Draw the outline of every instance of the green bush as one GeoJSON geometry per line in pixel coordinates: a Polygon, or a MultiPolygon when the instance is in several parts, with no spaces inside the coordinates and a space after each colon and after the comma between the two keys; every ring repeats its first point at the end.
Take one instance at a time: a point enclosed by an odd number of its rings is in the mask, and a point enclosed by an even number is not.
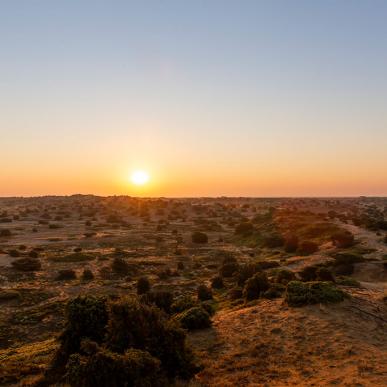
{"type": "Polygon", "coordinates": [[[197,289],[197,296],[198,300],[203,301],[210,300],[213,298],[212,291],[210,288],[203,284],[201,285],[199,285],[197,289]]]}
{"type": "Polygon", "coordinates": [[[331,238],[334,245],[339,248],[348,248],[354,245],[354,238],[353,234],[348,231],[343,230],[333,234],[331,238]]]}
{"type": "Polygon", "coordinates": [[[316,272],[316,276],[318,281],[328,281],[335,282],[335,279],[330,269],[329,269],[325,267],[319,267],[316,272]]]}
{"type": "Polygon", "coordinates": [[[202,329],[210,327],[211,323],[210,316],[206,310],[201,307],[194,307],[187,310],[176,316],[176,320],[180,323],[183,328],[190,330],[202,329]]]}
{"type": "Polygon", "coordinates": [[[39,259],[36,259],[27,257],[25,258],[21,258],[16,260],[12,262],[12,265],[16,270],[28,272],[31,271],[37,271],[41,269],[41,263],[39,259]]]}
{"type": "Polygon", "coordinates": [[[275,284],[271,284],[269,289],[264,292],[263,292],[262,296],[265,298],[272,299],[281,297],[284,292],[286,289],[286,288],[283,284],[277,283],[273,283],[275,284]]]}
{"type": "Polygon", "coordinates": [[[124,259],[119,257],[115,257],[112,262],[111,267],[112,271],[116,273],[117,274],[123,275],[127,275],[128,274],[130,270],[130,266],[129,265],[124,259]]]}
{"type": "Polygon", "coordinates": [[[340,285],[345,286],[351,287],[360,288],[361,286],[360,282],[350,277],[343,276],[336,279],[336,283],[340,285]]]}
{"type": "Polygon", "coordinates": [[[257,272],[257,268],[256,264],[252,263],[247,263],[241,266],[240,266],[238,274],[237,282],[239,286],[243,286],[247,280],[253,276],[257,272]]]}
{"type": "Polygon", "coordinates": [[[197,303],[195,299],[192,296],[186,295],[178,298],[174,301],[171,307],[172,312],[175,313],[180,313],[195,306],[197,303]]]}
{"type": "Polygon", "coordinates": [[[355,253],[347,252],[343,252],[341,253],[337,253],[334,255],[335,263],[336,266],[344,264],[345,265],[357,263],[365,261],[362,255],[355,253]]]}
{"type": "Polygon", "coordinates": [[[87,387],[120,387],[124,386],[131,387],[136,387],[165,386],[167,381],[160,371],[160,361],[149,354],[148,352],[134,349],[129,349],[123,354],[119,354],[99,348],[96,352],[88,356],[77,354],[71,355],[66,368],[65,380],[72,386],[76,387],[80,386],[87,387]]]}
{"type": "Polygon", "coordinates": [[[282,270],[278,270],[275,275],[275,281],[280,284],[286,285],[289,282],[293,280],[295,280],[295,276],[294,272],[291,271],[286,269],[280,269],[282,270]]]}
{"type": "Polygon", "coordinates": [[[343,301],[347,294],[330,282],[308,282],[292,281],[288,283],[286,291],[285,299],[290,306],[301,306],[309,304],[324,303],[333,303],[343,301]]]}
{"type": "Polygon", "coordinates": [[[252,223],[248,222],[243,222],[239,224],[238,224],[236,228],[235,229],[235,233],[236,235],[247,236],[251,235],[254,231],[255,229],[252,223]]]}
{"type": "Polygon", "coordinates": [[[168,377],[179,376],[183,378],[190,378],[196,370],[193,361],[191,351],[186,347],[185,338],[185,333],[172,321],[168,320],[166,316],[157,308],[139,303],[136,299],[120,299],[110,304],[109,313],[110,317],[108,322],[107,329],[106,344],[109,349],[115,352],[123,353],[129,348],[134,348],[147,351],[153,356],[157,358],[161,361],[161,366],[168,377]]]}
{"type": "Polygon", "coordinates": [[[192,242],[196,244],[204,244],[208,243],[208,238],[207,234],[206,234],[202,232],[194,232],[193,234],[192,232],[191,238],[192,242]]]}
{"type": "Polygon", "coordinates": [[[261,294],[262,293],[269,289],[270,286],[266,273],[261,272],[263,273],[258,273],[256,274],[248,280],[247,281],[243,290],[243,295],[246,300],[253,300],[259,298],[261,294]]]}
{"type": "Polygon", "coordinates": [[[293,235],[289,235],[285,237],[284,250],[288,253],[293,253],[297,251],[299,243],[298,238],[297,236],[293,235]]]}
{"type": "Polygon", "coordinates": [[[140,295],[147,293],[150,289],[151,287],[149,279],[147,277],[143,276],[144,277],[140,277],[137,282],[137,294],[140,295]]]}
{"type": "Polygon", "coordinates": [[[149,291],[141,296],[141,299],[140,297],[141,302],[145,303],[149,305],[154,305],[160,309],[165,311],[167,314],[171,313],[171,308],[173,301],[173,295],[171,292],[167,291],[149,291]]]}
{"type": "Polygon", "coordinates": [[[76,274],[74,270],[70,269],[62,269],[64,270],[59,270],[58,274],[55,279],[60,281],[65,280],[71,280],[76,279],[76,274]]]}
{"type": "Polygon", "coordinates": [[[314,253],[318,251],[318,246],[315,242],[309,241],[304,241],[300,243],[298,247],[298,253],[302,255],[309,255],[314,253]]]}
{"type": "Polygon", "coordinates": [[[224,288],[224,284],[223,279],[221,276],[216,276],[211,279],[211,287],[214,289],[220,289],[224,288]]]}
{"type": "Polygon", "coordinates": [[[92,271],[89,269],[84,269],[83,273],[82,274],[82,279],[86,281],[89,281],[94,279],[94,275],[92,271]]]}

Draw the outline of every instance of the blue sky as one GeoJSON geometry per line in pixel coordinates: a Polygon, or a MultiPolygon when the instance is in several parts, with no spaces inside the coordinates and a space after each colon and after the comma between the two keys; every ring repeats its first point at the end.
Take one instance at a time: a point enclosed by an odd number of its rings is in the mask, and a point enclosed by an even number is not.
{"type": "Polygon", "coordinates": [[[328,195],[387,194],[387,76],[387,3],[383,1],[82,1],[3,1],[0,6],[0,105],[0,138],[3,150],[0,160],[4,168],[0,176],[0,195],[20,195],[81,192],[110,193],[133,193],[123,180],[132,168],[147,168],[154,177],[155,186],[148,194],[172,196],[203,195],[328,195]]]}

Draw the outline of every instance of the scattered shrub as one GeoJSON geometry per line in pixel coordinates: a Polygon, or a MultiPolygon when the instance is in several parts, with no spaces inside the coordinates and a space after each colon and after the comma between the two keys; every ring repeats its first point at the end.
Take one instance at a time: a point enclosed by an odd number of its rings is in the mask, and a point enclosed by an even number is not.
{"type": "Polygon", "coordinates": [[[354,245],[354,238],[353,234],[348,231],[341,231],[334,234],[333,234],[331,238],[334,245],[339,248],[346,248],[350,247],[354,245]]]}
{"type": "Polygon", "coordinates": [[[86,281],[89,281],[94,279],[94,275],[92,271],[89,269],[84,269],[83,273],[82,274],[82,279],[86,281]]]}
{"type": "Polygon", "coordinates": [[[295,275],[294,272],[291,271],[286,269],[282,269],[277,271],[275,277],[275,281],[280,284],[286,285],[289,282],[295,279],[295,275]]]}
{"type": "Polygon", "coordinates": [[[117,274],[126,275],[128,274],[130,270],[130,266],[128,264],[124,259],[119,257],[115,257],[111,265],[112,271],[116,273],[117,274]]]}
{"type": "Polygon", "coordinates": [[[325,281],[336,282],[332,273],[328,268],[324,267],[319,267],[316,272],[316,276],[318,281],[325,281]]]}
{"type": "Polygon", "coordinates": [[[238,224],[235,229],[235,233],[236,235],[247,236],[251,235],[253,233],[255,229],[252,223],[248,222],[243,222],[239,224],[238,224]]]}
{"type": "Polygon", "coordinates": [[[288,283],[286,291],[285,299],[290,306],[301,306],[309,304],[324,303],[331,303],[343,301],[346,295],[345,293],[330,282],[308,282],[292,281],[288,283]]]}
{"type": "Polygon", "coordinates": [[[263,241],[263,243],[264,247],[271,248],[276,248],[281,247],[283,246],[285,242],[283,237],[280,234],[274,233],[272,234],[271,234],[264,236],[263,241]]]}
{"type": "Polygon", "coordinates": [[[171,308],[173,301],[173,295],[171,292],[167,291],[149,291],[141,296],[141,302],[148,304],[152,304],[163,310],[167,313],[171,313],[171,308]]]}
{"type": "Polygon", "coordinates": [[[266,273],[261,272],[263,273],[258,273],[249,279],[247,281],[243,290],[243,295],[246,300],[253,300],[259,298],[261,294],[262,293],[269,289],[270,284],[269,283],[266,273]]]}
{"type": "Polygon", "coordinates": [[[70,269],[62,269],[64,270],[59,270],[57,277],[56,275],[56,280],[71,280],[76,279],[76,274],[74,270],[70,269]]]}
{"type": "Polygon", "coordinates": [[[212,278],[211,283],[211,287],[214,289],[219,289],[224,288],[223,278],[220,276],[216,276],[212,278]]]}
{"type": "Polygon", "coordinates": [[[9,256],[14,257],[19,257],[20,255],[19,251],[14,249],[12,249],[8,251],[9,256]]]}
{"type": "Polygon", "coordinates": [[[243,286],[247,280],[253,276],[257,271],[257,269],[256,264],[250,263],[246,263],[240,267],[238,274],[237,282],[239,286],[243,286]]]}
{"type": "Polygon", "coordinates": [[[284,250],[288,253],[293,253],[297,251],[299,243],[298,238],[297,236],[293,235],[288,235],[285,239],[284,246],[284,250]]]}
{"type": "Polygon", "coordinates": [[[197,294],[198,300],[203,301],[210,300],[213,298],[212,291],[210,288],[203,284],[197,288],[197,294]]]}
{"type": "Polygon", "coordinates": [[[196,244],[204,244],[208,243],[208,238],[207,234],[206,234],[202,232],[194,232],[193,234],[192,232],[191,238],[192,242],[196,244]]]}
{"type": "Polygon", "coordinates": [[[140,295],[147,293],[150,289],[151,287],[149,279],[147,277],[143,276],[144,277],[140,277],[137,282],[137,294],[140,295]]]}
{"type": "Polygon", "coordinates": [[[196,301],[190,296],[181,296],[174,301],[171,307],[172,312],[175,313],[180,313],[195,306],[196,305],[196,301]]]}
{"type": "Polygon", "coordinates": [[[41,265],[40,260],[26,257],[27,258],[21,258],[16,260],[12,262],[12,266],[16,269],[20,271],[27,271],[25,272],[33,271],[37,271],[41,269],[41,265]]]}
{"type": "Polygon", "coordinates": [[[270,260],[266,261],[262,261],[255,263],[256,271],[260,271],[269,269],[278,267],[280,266],[279,262],[272,260],[270,260]]]}
{"type": "Polygon", "coordinates": [[[71,386],[76,387],[80,386],[87,387],[103,387],[107,386],[111,387],[134,386],[163,386],[167,384],[167,380],[163,376],[160,371],[160,361],[149,354],[149,352],[135,349],[129,349],[123,354],[119,354],[99,348],[96,352],[86,356],[78,354],[71,355],[67,365],[65,379],[71,386]]]}
{"type": "Polygon", "coordinates": [[[31,250],[28,254],[29,257],[32,258],[37,258],[39,257],[39,253],[35,250],[31,250]]]}
{"type": "Polygon", "coordinates": [[[239,299],[243,297],[243,289],[240,287],[235,287],[231,289],[230,289],[228,293],[228,297],[232,300],[234,300],[239,299]]]}
{"type": "Polygon", "coordinates": [[[336,275],[347,276],[353,274],[354,270],[354,265],[351,263],[342,263],[344,264],[339,264],[334,267],[334,272],[336,275]]]}
{"type": "Polygon", "coordinates": [[[345,252],[343,253],[336,253],[334,256],[335,261],[335,265],[349,264],[360,263],[358,262],[363,262],[364,260],[363,256],[359,254],[349,252],[345,252]]]}
{"type": "Polygon", "coordinates": [[[309,255],[315,253],[317,250],[318,252],[318,246],[315,242],[309,241],[304,241],[300,243],[298,249],[298,253],[302,255],[309,255]]]}
{"type": "Polygon", "coordinates": [[[175,317],[179,322],[183,328],[190,330],[201,329],[207,328],[211,326],[210,316],[206,310],[201,307],[193,307],[181,313],[175,317]]]}
{"type": "Polygon", "coordinates": [[[298,273],[299,277],[300,275],[301,280],[306,282],[308,281],[312,281],[316,280],[317,276],[317,271],[319,268],[319,266],[315,265],[309,265],[311,266],[306,266],[301,269],[298,273]]]}
{"type": "Polygon", "coordinates": [[[11,231],[8,229],[1,229],[0,232],[0,237],[5,237],[3,238],[9,237],[13,236],[12,235],[11,231]]]}
{"type": "Polygon", "coordinates": [[[272,299],[281,297],[286,288],[285,286],[279,283],[275,283],[270,285],[269,289],[264,292],[263,292],[262,296],[265,298],[272,299]]]}
{"type": "Polygon", "coordinates": [[[345,286],[351,287],[360,288],[361,286],[360,282],[350,277],[343,276],[336,279],[336,283],[340,285],[345,286]]]}

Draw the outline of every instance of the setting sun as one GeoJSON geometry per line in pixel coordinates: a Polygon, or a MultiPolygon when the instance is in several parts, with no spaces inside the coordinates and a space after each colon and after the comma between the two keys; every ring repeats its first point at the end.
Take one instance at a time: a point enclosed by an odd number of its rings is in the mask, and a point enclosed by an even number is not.
{"type": "Polygon", "coordinates": [[[146,184],[149,180],[149,175],[147,172],[140,170],[136,170],[138,171],[134,171],[131,175],[131,178],[130,178],[133,184],[138,185],[142,185],[146,184]]]}

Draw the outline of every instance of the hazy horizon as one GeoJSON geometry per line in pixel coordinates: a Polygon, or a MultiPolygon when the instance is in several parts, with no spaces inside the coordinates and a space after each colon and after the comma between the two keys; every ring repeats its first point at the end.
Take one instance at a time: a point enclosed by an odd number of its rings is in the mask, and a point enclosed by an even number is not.
{"type": "Polygon", "coordinates": [[[153,197],[326,197],[387,196],[387,79],[384,72],[387,67],[387,3],[379,1],[370,2],[304,1],[202,1],[190,2],[168,1],[82,1],[56,2],[36,1],[3,2],[0,17],[0,43],[3,51],[0,66],[0,135],[1,149],[0,196],[29,196],[73,194],[122,195],[153,197]],[[129,180],[135,170],[144,170],[150,175],[149,183],[137,186],[129,180]]]}

